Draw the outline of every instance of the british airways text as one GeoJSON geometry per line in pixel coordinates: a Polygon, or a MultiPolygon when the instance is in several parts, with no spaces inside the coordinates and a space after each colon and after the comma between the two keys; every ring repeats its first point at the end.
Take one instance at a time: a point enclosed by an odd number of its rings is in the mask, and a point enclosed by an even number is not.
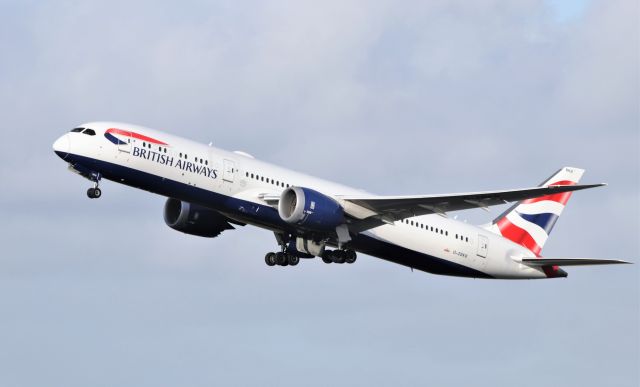
{"type": "Polygon", "coordinates": [[[177,168],[184,171],[205,176],[214,179],[216,179],[218,175],[218,171],[211,168],[178,158],[176,162],[175,157],[150,150],[137,147],[133,147],[132,155],[164,165],[177,168]]]}

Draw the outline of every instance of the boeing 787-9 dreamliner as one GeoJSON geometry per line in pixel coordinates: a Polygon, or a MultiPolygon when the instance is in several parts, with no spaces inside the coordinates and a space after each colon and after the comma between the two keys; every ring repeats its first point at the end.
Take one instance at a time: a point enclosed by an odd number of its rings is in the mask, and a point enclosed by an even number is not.
{"type": "Polygon", "coordinates": [[[111,122],[94,122],[78,126],[55,141],[53,150],[73,171],[93,182],[86,195],[93,199],[101,197],[100,182],[105,179],[168,197],[164,209],[164,220],[169,227],[187,234],[211,238],[239,226],[252,225],[274,232],[278,251],[266,253],[265,261],[268,266],[295,266],[304,258],[320,257],[325,263],[355,263],[357,252],[434,274],[478,278],[513,279],[566,278],[563,266],[629,263],[624,261],[606,259],[542,257],[541,251],[555,224],[574,191],[597,187],[605,184],[578,185],[585,170],[571,167],[561,168],[539,186],[519,189],[447,194],[400,196],[380,196],[263,162],[244,152],[231,152],[137,125],[111,122]],[[448,212],[501,205],[514,202],[513,206],[488,224],[476,226],[448,218],[448,212]]]}

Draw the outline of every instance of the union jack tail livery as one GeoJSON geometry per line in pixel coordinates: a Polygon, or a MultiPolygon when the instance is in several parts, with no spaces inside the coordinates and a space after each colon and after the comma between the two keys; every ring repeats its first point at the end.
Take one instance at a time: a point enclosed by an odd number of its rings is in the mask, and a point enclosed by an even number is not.
{"type": "MultiPolygon", "coordinates": [[[[571,196],[571,192],[564,192],[521,201],[517,203],[495,219],[489,227],[490,230],[506,238],[527,248],[538,257],[551,231],[571,196]]],[[[540,187],[567,185],[576,185],[584,173],[583,169],[568,167],[564,167],[540,185],[540,187]]]]}

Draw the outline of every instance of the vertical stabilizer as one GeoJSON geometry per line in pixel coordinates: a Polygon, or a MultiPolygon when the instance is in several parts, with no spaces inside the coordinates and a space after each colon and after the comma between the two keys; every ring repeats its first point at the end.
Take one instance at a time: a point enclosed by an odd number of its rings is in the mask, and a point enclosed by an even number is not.
{"type": "MultiPolygon", "coordinates": [[[[500,235],[531,250],[534,254],[539,255],[550,233],[568,201],[571,196],[571,192],[560,193],[522,201],[517,203],[495,219],[487,228],[500,235]]],[[[578,183],[585,170],[565,166],[540,185],[542,187],[556,185],[574,185],[578,183]]]]}

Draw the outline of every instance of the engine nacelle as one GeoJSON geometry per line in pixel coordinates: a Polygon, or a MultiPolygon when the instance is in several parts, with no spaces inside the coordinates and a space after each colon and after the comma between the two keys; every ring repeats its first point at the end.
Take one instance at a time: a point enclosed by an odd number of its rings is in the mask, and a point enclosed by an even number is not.
{"type": "Polygon", "coordinates": [[[228,219],[221,214],[214,210],[198,205],[172,198],[168,198],[164,208],[164,219],[166,224],[173,229],[187,234],[204,237],[215,237],[225,230],[235,228],[227,222],[228,219]]]}
{"type": "Polygon", "coordinates": [[[344,223],[344,212],[342,206],[335,200],[319,192],[307,188],[299,187],[291,187],[282,192],[278,206],[279,216],[288,223],[296,225],[310,230],[319,231],[334,231],[336,227],[344,223]]]}

